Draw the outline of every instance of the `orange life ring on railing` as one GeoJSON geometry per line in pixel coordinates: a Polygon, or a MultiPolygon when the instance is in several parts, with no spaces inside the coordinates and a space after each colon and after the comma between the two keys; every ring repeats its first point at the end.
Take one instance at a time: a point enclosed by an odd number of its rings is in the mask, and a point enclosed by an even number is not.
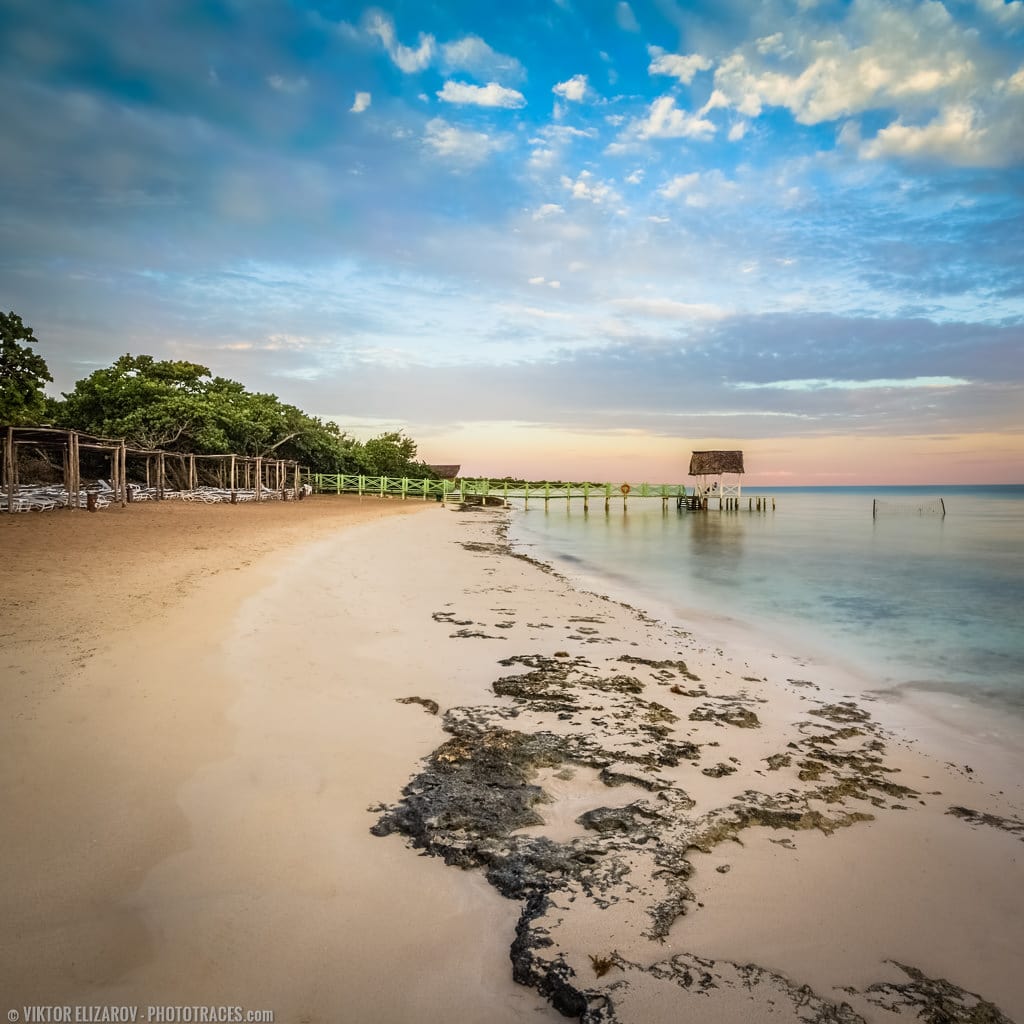
{"type": "Polygon", "coordinates": [[[625,496],[629,494],[631,489],[630,485],[627,483],[623,483],[620,488],[621,493],[625,496]]]}

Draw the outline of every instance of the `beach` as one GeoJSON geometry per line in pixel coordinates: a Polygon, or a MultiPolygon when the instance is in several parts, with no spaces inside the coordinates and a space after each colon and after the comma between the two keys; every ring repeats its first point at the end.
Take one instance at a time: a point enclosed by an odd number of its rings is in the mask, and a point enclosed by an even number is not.
{"type": "Polygon", "coordinates": [[[11,1005],[228,1005],[273,1012],[275,1021],[608,1021],[889,1020],[1024,1021],[1024,865],[1024,790],[1014,757],[971,758],[972,737],[921,729],[836,669],[749,644],[726,645],[695,626],[583,589],[509,545],[505,510],[448,508],[432,502],[317,496],[300,503],[212,507],[174,504],[4,517],[2,793],[5,826],[0,986],[11,1005]]]}

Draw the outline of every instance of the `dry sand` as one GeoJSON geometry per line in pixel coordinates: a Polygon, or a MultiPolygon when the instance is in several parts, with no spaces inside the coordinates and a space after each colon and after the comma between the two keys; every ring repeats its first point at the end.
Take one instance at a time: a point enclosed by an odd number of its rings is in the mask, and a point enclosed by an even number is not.
{"type": "MultiPolygon", "coordinates": [[[[0,992],[10,1006],[227,1004],[274,1011],[277,1022],[561,1020],[537,990],[513,983],[508,953],[525,900],[503,898],[479,870],[461,871],[406,847],[406,835],[369,832],[415,774],[439,765],[474,768],[483,742],[544,733],[581,756],[524,768],[546,799],[513,835],[478,835],[428,818],[418,840],[455,861],[511,864],[546,835],[553,850],[587,854],[597,867],[569,866],[551,885],[524,919],[519,964],[551,998],[553,977],[581,996],[593,1021],[895,1020],[971,1008],[977,992],[1011,1019],[1024,1020],[1024,884],[1020,763],[970,773],[877,723],[878,706],[833,690],[845,680],[769,652],[730,650],[586,592],[508,552],[500,536],[502,513],[448,511],[433,503],[318,497],[302,503],[238,506],[143,505],[100,512],[3,517],[2,720],[3,881],[0,885],[0,992]],[[617,825],[583,828],[578,816],[599,807],[631,808],[617,825]],[[534,677],[540,690],[494,693],[497,678],[534,677]],[[996,816],[971,822],[946,812],[961,805],[996,816]],[[749,710],[759,725],[743,729],[721,715],[749,710]],[[687,741],[700,748],[671,764],[664,751],[687,741]],[[765,826],[750,823],[753,792],[762,795],[765,826]],[[950,983],[914,981],[891,960],[950,983]],[[413,696],[437,701],[441,714],[397,700],[413,696]],[[881,779],[914,790],[913,796],[871,787],[881,779]],[[615,788],[598,767],[617,755],[615,788]],[[652,908],[660,907],[665,927],[652,939],[652,908]],[[580,755],[579,736],[602,750],[580,755]]],[[[500,793],[533,803],[538,792],[513,783],[500,793]]]]}

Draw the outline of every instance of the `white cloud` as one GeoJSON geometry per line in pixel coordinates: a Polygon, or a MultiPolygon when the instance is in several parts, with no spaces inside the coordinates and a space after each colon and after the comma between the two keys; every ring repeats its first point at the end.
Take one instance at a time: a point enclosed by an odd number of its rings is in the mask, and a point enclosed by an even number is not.
{"type": "Polygon", "coordinates": [[[976,0],[977,6],[1005,26],[1024,26],[1024,4],[1019,0],[976,0]]]}
{"type": "Polygon", "coordinates": [[[561,96],[567,100],[575,102],[583,102],[588,92],[588,77],[583,74],[578,74],[563,82],[558,83],[551,89],[555,94],[561,96]]]}
{"type": "Polygon", "coordinates": [[[690,84],[697,72],[710,69],[712,65],[711,60],[698,54],[685,55],[673,54],[668,53],[658,46],[649,46],[647,51],[652,59],[647,72],[652,75],[657,74],[675,77],[684,84],[690,84]]]}
{"type": "Polygon", "coordinates": [[[559,289],[561,286],[560,281],[556,280],[552,280],[547,282],[548,286],[555,289],[559,289]]]}
{"type": "Polygon", "coordinates": [[[647,118],[633,122],[633,129],[642,138],[707,138],[715,133],[715,127],[713,123],[701,117],[676,108],[674,96],[666,95],[657,99],[651,104],[647,118]]]}
{"type": "Polygon", "coordinates": [[[863,380],[822,378],[792,379],[766,382],[735,382],[729,386],[739,390],[760,390],[769,389],[793,391],[842,390],[913,389],[943,389],[970,385],[970,380],[945,376],[919,377],[909,378],[884,378],[863,380]]]}
{"type": "Polygon", "coordinates": [[[537,208],[532,215],[532,219],[536,221],[542,220],[555,215],[563,213],[565,211],[561,205],[553,203],[546,203],[537,208]]]}
{"type": "Polygon", "coordinates": [[[423,70],[431,63],[436,52],[436,41],[432,35],[420,33],[418,37],[418,46],[414,49],[398,43],[394,22],[388,15],[380,11],[371,10],[364,16],[364,25],[366,33],[379,39],[394,64],[405,73],[411,73],[423,70]]]}
{"type": "Polygon", "coordinates": [[[740,120],[731,125],[728,134],[728,141],[740,141],[745,135],[749,122],[740,120]]]}
{"type": "Polygon", "coordinates": [[[640,32],[640,26],[631,7],[626,0],[620,0],[616,8],[616,19],[617,23],[622,30],[630,32],[640,32]]]}
{"type": "Polygon", "coordinates": [[[435,118],[426,123],[426,132],[423,139],[425,145],[437,155],[464,167],[473,167],[483,162],[494,152],[503,148],[504,142],[485,133],[466,130],[452,125],[442,118],[435,118]]]}
{"type": "Polygon", "coordinates": [[[539,171],[547,170],[554,166],[558,161],[558,154],[554,149],[546,147],[538,147],[532,151],[529,161],[529,166],[532,170],[539,171]]]}
{"type": "Polygon", "coordinates": [[[987,130],[977,125],[975,113],[969,106],[963,105],[947,109],[928,124],[921,126],[905,125],[899,120],[880,130],[875,137],[861,145],[859,154],[869,159],[891,156],[911,158],[937,158],[960,166],[984,166],[992,161],[987,130]]]}
{"type": "Polygon", "coordinates": [[[436,94],[442,101],[460,105],[473,105],[487,107],[514,109],[524,106],[526,101],[521,92],[501,86],[495,82],[490,82],[485,87],[448,80],[436,94]]]}
{"type": "Polygon", "coordinates": [[[268,84],[276,91],[289,95],[296,95],[305,91],[308,87],[308,80],[304,77],[294,78],[290,79],[278,74],[274,74],[267,77],[268,84]]]}
{"type": "Polygon", "coordinates": [[[640,168],[636,169],[627,176],[625,180],[631,184],[640,184],[644,177],[644,170],[640,168]]]}
{"type": "Polygon", "coordinates": [[[370,107],[372,100],[371,92],[357,92],[352,106],[349,112],[357,113],[361,113],[370,107]]]}
{"type": "Polygon", "coordinates": [[[983,17],[952,16],[951,7],[935,0],[908,0],[896,5],[877,0],[860,0],[843,8],[842,17],[811,27],[812,22],[792,23],[735,50],[720,60],[714,76],[714,90],[699,115],[721,108],[732,109],[747,118],[757,118],[767,106],[788,109],[799,123],[809,125],[851,118],[870,111],[889,111],[889,125],[861,145],[853,136],[856,126],[841,129],[837,141],[868,159],[887,157],[928,159],[969,166],[1004,166],[1024,152],[1024,134],[1010,126],[1024,117],[1013,96],[1019,72],[1019,52],[989,41],[993,30],[1013,31],[1015,25],[1024,26],[1024,4],[1019,0],[974,0],[983,17]]]}
{"type": "Polygon", "coordinates": [[[498,308],[504,311],[515,315],[526,316],[541,319],[552,319],[565,320],[570,319],[569,314],[561,312],[550,311],[535,307],[515,304],[502,304],[498,308]]]}
{"type": "MultiPolygon", "coordinates": [[[[566,141],[573,138],[595,138],[598,134],[596,129],[592,128],[582,129],[567,125],[550,124],[543,127],[538,133],[539,139],[551,139],[558,141],[566,141]]],[[[538,139],[531,139],[530,143],[536,143],[538,139]]]]}
{"type": "Polygon", "coordinates": [[[766,55],[771,54],[779,56],[788,56],[791,52],[785,45],[783,41],[783,35],[780,31],[771,35],[763,37],[757,39],[755,45],[758,53],[766,55]]]}
{"type": "Polygon", "coordinates": [[[545,281],[544,276],[537,276],[529,278],[528,283],[532,285],[542,285],[545,281]]]}
{"type": "Polygon", "coordinates": [[[565,175],[561,179],[562,186],[569,190],[574,199],[586,200],[598,205],[610,201],[617,201],[618,197],[610,184],[593,179],[591,172],[583,170],[575,180],[565,175]]]}
{"type": "Polygon", "coordinates": [[[720,319],[728,315],[728,311],[718,305],[703,303],[687,303],[665,298],[652,298],[643,297],[613,300],[613,305],[626,311],[644,316],[661,319],[708,320],[720,319]]]}
{"type": "Polygon", "coordinates": [[[700,181],[700,174],[697,172],[692,172],[687,174],[674,177],[658,190],[658,194],[670,199],[676,198],[683,193],[692,189],[700,181]]]}
{"type": "Polygon", "coordinates": [[[481,37],[474,35],[469,35],[441,46],[442,65],[447,72],[463,71],[482,79],[502,79],[508,81],[522,81],[525,77],[525,71],[520,61],[514,57],[494,51],[481,37]]]}

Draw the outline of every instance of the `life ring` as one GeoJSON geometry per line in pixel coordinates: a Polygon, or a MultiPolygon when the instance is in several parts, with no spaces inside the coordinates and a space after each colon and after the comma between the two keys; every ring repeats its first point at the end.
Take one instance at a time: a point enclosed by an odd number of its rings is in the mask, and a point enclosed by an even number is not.
{"type": "Polygon", "coordinates": [[[627,483],[623,483],[620,488],[621,493],[625,496],[629,494],[631,489],[630,485],[627,483]]]}

